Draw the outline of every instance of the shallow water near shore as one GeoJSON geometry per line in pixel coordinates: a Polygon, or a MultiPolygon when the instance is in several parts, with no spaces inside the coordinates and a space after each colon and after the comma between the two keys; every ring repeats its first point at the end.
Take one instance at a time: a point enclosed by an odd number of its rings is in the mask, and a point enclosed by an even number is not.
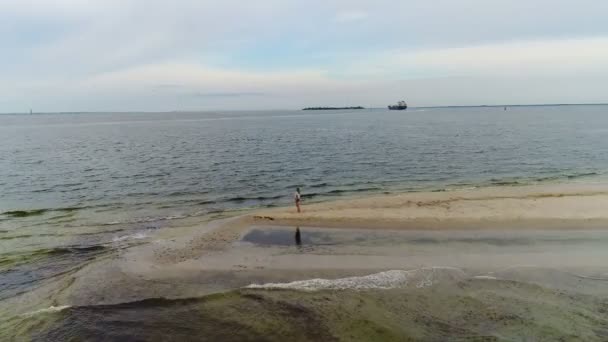
{"type": "Polygon", "coordinates": [[[142,340],[159,341],[178,338],[186,340],[277,340],[387,340],[391,341],[481,338],[488,340],[518,340],[533,337],[549,340],[559,338],[584,341],[602,341],[608,337],[606,314],[608,302],[593,297],[553,290],[525,283],[487,279],[461,280],[455,285],[448,282],[435,286],[386,290],[361,290],[300,292],[294,291],[241,290],[207,297],[170,300],[154,299],[109,306],[72,307],[37,314],[18,326],[25,335],[30,327],[43,325],[46,329],[36,329],[35,340],[67,340],[73,338],[91,340],[142,340]]]}
{"type": "MultiPolygon", "coordinates": [[[[114,285],[97,284],[92,274],[108,278],[116,275],[103,269],[103,263],[78,273],[78,279],[59,296],[53,295],[47,307],[22,313],[1,323],[5,339],[24,335],[34,340],[134,340],[159,341],[174,337],[189,340],[395,340],[456,340],[476,337],[489,340],[554,339],[604,341],[608,335],[608,269],[603,261],[608,255],[604,247],[608,232],[601,230],[522,230],[408,231],[300,227],[301,243],[295,241],[296,227],[272,227],[256,225],[248,228],[226,248],[182,263],[125,278],[114,285]],[[88,294],[105,294],[105,302],[99,302],[88,294]],[[69,306],[63,298],[71,298],[75,298],[69,306]],[[215,288],[205,295],[204,287],[215,288]]],[[[141,245],[144,250],[118,260],[116,266],[142,255],[150,246],[141,245]]]]}

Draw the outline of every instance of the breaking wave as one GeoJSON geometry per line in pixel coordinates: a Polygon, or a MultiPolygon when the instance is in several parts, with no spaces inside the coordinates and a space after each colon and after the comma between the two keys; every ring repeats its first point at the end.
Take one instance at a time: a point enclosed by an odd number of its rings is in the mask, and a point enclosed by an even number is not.
{"type": "Polygon", "coordinates": [[[348,290],[389,289],[407,287],[415,287],[419,288],[431,286],[442,281],[451,281],[465,279],[466,275],[465,272],[457,268],[447,267],[434,267],[411,270],[391,270],[368,275],[333,279],[313,279],[303,280],[285,283],[252,284],[245,287],[251,289],[282,289],[308,291],[331,290],[348,290]]]}
{"type": "Polygon", "coordinates": [[[127,240],[136,240],[148,238],[148,234],[147,234],[143,232],[138,232],[138,233],[127,235],[120,236],[116,236],[111,240],[114,242],[119,242],[127,240]]]}
{"type": "Polygon", "coordinates": [[[58,312],[62,311],[71,307],[72,306],[67,305],[64,305],[60,306],[53,306],[30,312],[20,315],[24,317],[29,317],[34,316],[39,314],[52,313],[58,312]]]}

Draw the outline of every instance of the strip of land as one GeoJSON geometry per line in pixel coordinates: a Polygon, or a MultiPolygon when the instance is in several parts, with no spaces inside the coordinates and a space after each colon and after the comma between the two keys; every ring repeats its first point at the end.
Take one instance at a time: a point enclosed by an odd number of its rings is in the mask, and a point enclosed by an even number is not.
{"type": "Polygon", "coordinates": [[[424,229],[503,228],[579,228],[608,227],[608,184],[561,184],[553,185],[506,187],[497,187],[439,192],[419,192],[361,198],[309,204],[304,203],[302,213],[298,213],[291,207],[258,211],[250,216],[251,220],[271,225],[305,226],[357,228],[424,229]]]}
{"type": "Polygon", "coordinates": [[[305,111],[316,110],[354,110],[365,109],[364,107],[360,106],[352,106],[348,107],[308,107],[301,109],[305,111]]]}

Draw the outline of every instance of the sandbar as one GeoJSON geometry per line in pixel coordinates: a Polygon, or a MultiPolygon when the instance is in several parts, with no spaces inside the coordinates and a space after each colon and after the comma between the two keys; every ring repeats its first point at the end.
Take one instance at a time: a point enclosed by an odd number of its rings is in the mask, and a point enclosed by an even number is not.
{"type": "Polygon", "coordinates": [[[608,226],[608,184],[556,184],[552,185],[501,187],[493,187],[437,192],[416,192],[341,200],[308,204],[304,202],[302,213],[298,213],[291,207],[260,210],[250,215],[248,219],[270,225],[293,226],[314,226],[338,228],[365,228],[418,229],[533,228],[554,229],[567,228],[603,228],[608,226]]]}

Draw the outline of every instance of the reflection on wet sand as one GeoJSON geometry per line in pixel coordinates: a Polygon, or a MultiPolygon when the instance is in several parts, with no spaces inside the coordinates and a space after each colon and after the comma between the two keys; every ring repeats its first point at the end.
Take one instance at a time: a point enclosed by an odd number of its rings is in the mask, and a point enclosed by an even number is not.
{"type": "Polygon", "coordinates": [[[302,244],[301,238],[300,227],[296,227],[295,238],[296,245],[301,246],[302,244]]]}

